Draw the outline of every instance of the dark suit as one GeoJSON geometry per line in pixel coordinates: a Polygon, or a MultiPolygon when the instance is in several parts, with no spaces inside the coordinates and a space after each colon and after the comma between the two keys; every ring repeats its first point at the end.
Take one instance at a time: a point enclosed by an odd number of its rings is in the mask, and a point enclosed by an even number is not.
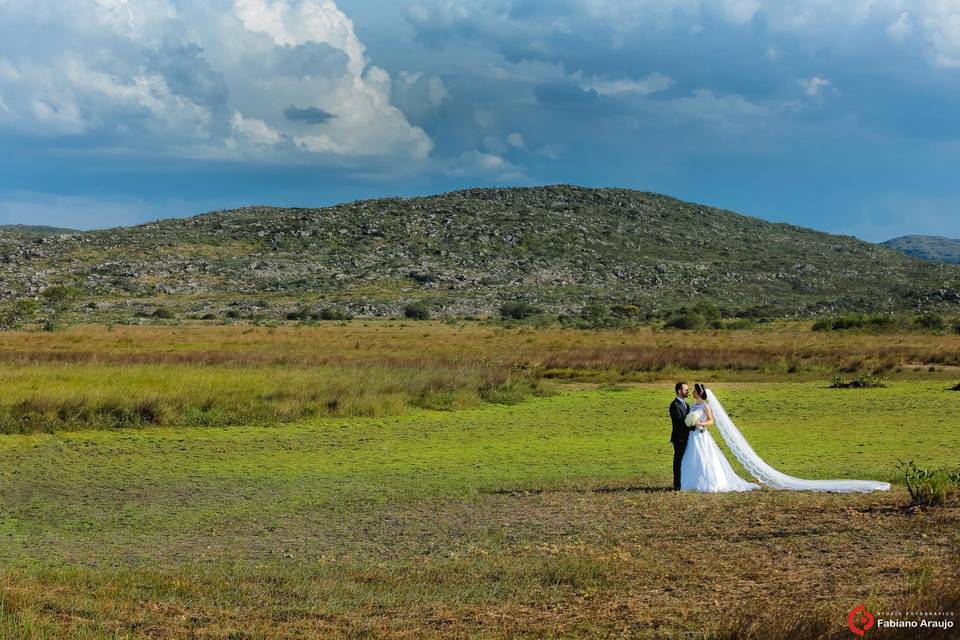
{"type": "Polygon", "coordinates": [[[689,413],[690,409],[686,402],[678,397],[669,405],[669,412],[672,423],[671,441],[674,447],[673,473],[674,485],[674,489],[680,490],[680,469],[681,463],[687,444],[691,429],[685,423],[685,418],[689,413]]]}

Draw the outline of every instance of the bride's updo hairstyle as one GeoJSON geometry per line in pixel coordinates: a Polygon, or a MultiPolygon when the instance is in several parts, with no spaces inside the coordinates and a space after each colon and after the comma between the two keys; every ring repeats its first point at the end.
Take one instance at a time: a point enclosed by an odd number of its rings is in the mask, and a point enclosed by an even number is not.
{"type": "Polygon", "coordinates": [[[694,390],[701,399],[706,400],[707,398],[707,390],[706,386],[701,383],[695,383],[694,390]]]}

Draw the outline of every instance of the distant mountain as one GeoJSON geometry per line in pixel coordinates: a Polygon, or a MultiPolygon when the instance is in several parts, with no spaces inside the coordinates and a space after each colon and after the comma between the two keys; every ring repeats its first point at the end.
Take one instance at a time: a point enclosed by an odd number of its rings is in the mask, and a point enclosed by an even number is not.
{"type": "Polygon", "coordinates": [[[69,233],[75,233],[75,230],[63,228],[35,225],[24,225],[18,224],[16,225],[0,225],[0,233],[4,233],[13,235],[30,236],[51,235],[69,233]]]}
{"type": "Polygon", "coordinates": [[[589,302],[636,306],[642,314],[659,314],[706,299],[731,313],[760,313],[788,317],[837,312],[948,307],[960,309],[960,266],[925,263],[873,243],[749,217],[652,193],[618,189],[593,189],[564,186],[466,190],[437,196],[359,201],[321,209],[297,209],[256,206],[122,228],[37,237],[0,236],[0,306],[23,297],[35,297],[51,285],[68,284],[81,289],[77,312],[98,321],[147,316],[160,306],[180,317],[251,317],[280,320],[293,310],[342,304],[358,315],[396,315],[411,301],[425,300],[437,315],[478,315],[496,312],[504,302],[522,300],[557,313],[577,313],[589,302]]]}
{"type": "Polygon", "coordinates": [[[910,235],[892,239],[882,243],[883,245],[911,256],[929,261],[956,264],[960,264],[960,240],[938,236],[910,235]]]}

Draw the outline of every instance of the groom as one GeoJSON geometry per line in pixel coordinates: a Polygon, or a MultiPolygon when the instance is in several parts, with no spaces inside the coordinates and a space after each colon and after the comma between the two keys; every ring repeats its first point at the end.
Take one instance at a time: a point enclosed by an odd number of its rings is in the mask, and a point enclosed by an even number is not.
{"type": "Polygon", "coordinates": [[[685,399],[689,393],[687,384],[679,381],[675,386],[676,397],[669,407],[669,412],[672,423],[671,441],[674,447],[673,474],[674,490],[680,490],[680,473],[681,463],[687,444],[691,429],[686,425],[685,420],[690,410],[685,399]]]}

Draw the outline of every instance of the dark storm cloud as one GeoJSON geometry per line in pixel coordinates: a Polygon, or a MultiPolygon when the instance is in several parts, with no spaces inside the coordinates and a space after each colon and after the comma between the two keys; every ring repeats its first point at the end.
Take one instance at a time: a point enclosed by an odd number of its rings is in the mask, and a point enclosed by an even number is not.
{"type": "Polygon", "coordinates": [[[284,110],[284,115],[288,120],[296,122],[302,122],[308,124],[315,125],[324,124],[337,116],[317,107],[312,106],[301,108],[291,105],[284,110]]]}

